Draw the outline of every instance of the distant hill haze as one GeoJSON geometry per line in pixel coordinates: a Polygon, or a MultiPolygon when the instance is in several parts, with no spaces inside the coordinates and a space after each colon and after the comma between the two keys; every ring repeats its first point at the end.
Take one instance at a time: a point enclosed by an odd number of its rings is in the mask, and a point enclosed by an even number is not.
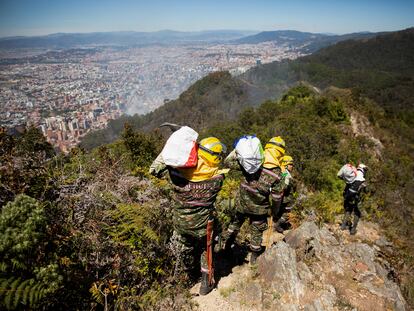
{"type": "Polygon", "coordinates": [[[344,40],[353,39],[369,38],[378,34],[374,33],[364,32],[358,33],[354,33],[342,35],[332,35],[297,31],[291,30],[279,30],[277,31],[266,31],[234,40],[237,44],[256,44],[264,42],[275,42],[282,45],[285,44],[296,47],[305,52],[312,53],[322,48],[344,40]]]}
{"type": "Polygon", "coordinates": [[[306,81],[321,88],[332,86],[357,89],[362,94],[375,100],[392,113],[396,113],[401,109],[414,108],[414,27],[401,31],[381,34],[371,38],[362,37],[358,40],[346,40],[325,48],[311,55],[300,58],[293,61],[276,62],[253,68],[244,74],[241,78],[257,88],[257,92],[269,92],[276,97],[281,95],[280,90],[285,90],[299,81],[306,81]]]}
{"type": "Polygon", "coordinates": [[[256,44],[264,42],[273,41],[279,44],[287,44],[302,49],[309,52],[313,52],[322,47],[350,38],[369,37],[375,35],[370,33],[359,33],[340,36],[296,31],[292,30],[268,31],[257,33],[253,31],[233,30],[217,30],[193,32],[184,32],[169,30],[154,32],[136,32],[132,31],[110,32],[78,33],[59,33],[42,36],[33,36],[29,37],[23,36],[16,37],[0,38],[0,49],[33,48],[46,48],[63,49],[80,47],[85,46],[138,46],[154,44],[181,44],[209,42],[218,42],[234,44],[256,44]]]}
{"type": "Polygon", "coordinates": [[[254,33],[253,31],[225,30],[217,30],[193,32],[183,32],[168,30],[153,32],[136,32],[132,31],[110,32],[80,33],[59,33],[42,36],[22,37],[16,37],[0,38],[0,48],[6,49],[19,48],[71,48],[83,46],[136,46],[152,44],[165,44],[197,42],[212,42],[233,40],[254,33]]]}

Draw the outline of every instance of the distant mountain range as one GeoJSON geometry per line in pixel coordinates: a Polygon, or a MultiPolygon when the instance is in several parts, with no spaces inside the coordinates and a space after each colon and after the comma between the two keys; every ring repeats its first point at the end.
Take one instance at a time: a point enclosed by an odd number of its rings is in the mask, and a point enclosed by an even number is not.
{"type": "Polygon", "coordinates": [[[299,58],[294,61],[277,62],[255,67],[244,74],[240,78],[255,86],[258,93],[268,92],[274,98],[279,96],[290,87],[300,81],[306,81],[320,88],[325,88],[331,86],[356,89],[364,95],[373,99],[392,114],[401,113],[401,117],[409,119],[413,115],[405,113],[407,108],[414,109],[414,27],[400,31],[380,34],[370,38],[364,38],[363,34],[360,40],[348,40],[339,42],[308,56],[299,58]]]}
{"type": "Polygon", "coordinates": [[[312,53],[319,49],[336,43],[340,41],[351,39],[361,39],[374,37],[377,33],[364,32],[341,35],[332,35],[316,33],[304,32],[289,30],[281,30],[277,31],[266,31],[234,40],[235,43],[242,44],[256,44],[264,42],[275,42],[279,44],[286,44],[301,49],[303,52],[312,53]]]}
{"type": "Polygon", "coordinates": [[[170,30],[165,30],[156,32],[135,32],[131,31],[115,32],[75,33],[57,33],[44,36],[22,37],[14,37],[0,38],[0,49],[33,48],[64,49],[80,47],[103,46],[139,46],[155,44],[175,44],[198,43],[204,42],[211,43],[250,44],[254,44],[271,41],[277,42],[279,44],[289,44],[291,47],[300,49],[308,53],[313,52],[321,48],[343,40],[354,38],[368,38],[374,36],[374,33],[359,33],[343,35],[332,35],[304,32],[290,30],[268,31],[257,33],[253,31],[225,30],[220,30],[193,32],[182,32],[170,30]]]}
{"type": "Polygon", "coordinates": [[[168,30],[154,32],[135,32],[131,31],[115,32],[74,33],[57,33],[44,36],[22,37],[14,37],[0,38],[0,48],[6,49],[19,48],[72,48],[84,46],[139,46],[153,44],[163,44],[205,42],[219,42],[233,40],[255,33],[252,31],[226,30],[219,30],[192,32],[183,32],[168,30]]]}

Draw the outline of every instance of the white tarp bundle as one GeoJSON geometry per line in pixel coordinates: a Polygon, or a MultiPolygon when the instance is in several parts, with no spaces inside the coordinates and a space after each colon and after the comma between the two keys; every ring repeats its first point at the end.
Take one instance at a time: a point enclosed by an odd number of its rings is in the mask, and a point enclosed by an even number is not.
{"type": "Polygon", "coordinates": [[[172,134],[167,141],[161,153],[164,163],[169,166],[176,167],[195,167],[197,164],[197,143],[198,133],[190,127],[184,126],[172,134]]]}
{"type": "Polygon", "coordinates": [[[338,171],[337,176],[342,179],[347,183],[349,184],[353,182],[357,176],[357,170],[353,165],[349,164],[346,164],[338,171]]]}
{"type": "Polygon", "coordinates": [[[247,173],[252,174],[259,170],[262,164],[264,159],[264,155],[262,146],[260,141],[257,137],[249,135],[240,137],[235,146],[235,149],[238,161],[247,173]]]}

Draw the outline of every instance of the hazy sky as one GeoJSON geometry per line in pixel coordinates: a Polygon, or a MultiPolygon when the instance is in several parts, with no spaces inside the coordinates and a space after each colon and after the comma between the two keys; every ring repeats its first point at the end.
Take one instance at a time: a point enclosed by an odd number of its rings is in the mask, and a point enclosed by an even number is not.
{"type": "Polygon", "coordinates": [[[377,0],[274,0],[169,0],[116,0],[0,0],[0,37],[19,35],[37,35],[61,32],[84,32],[129,30],[138,31],[154,31],[168,29],[185,31],[223,29],[264,30],[272,30],[289,29],[313,32],[347,33],[362,31],[385,31],[402,29],[414,26],[414,0],[393,0],[389,1],[377,0]]]}

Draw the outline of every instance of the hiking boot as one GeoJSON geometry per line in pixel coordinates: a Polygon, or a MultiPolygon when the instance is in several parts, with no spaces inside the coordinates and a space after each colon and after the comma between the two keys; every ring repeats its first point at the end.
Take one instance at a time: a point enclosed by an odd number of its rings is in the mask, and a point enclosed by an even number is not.
{"type": "Polygon", "coordinates": [[[284,230],[282,226],[282,222],[280,218],[276,223],[275,222],[273,226],[273,230],[274,232],[283,233],[284,231],[284,230]]]}
{"type": "Polygon", "coordinates": [[[258,252],[251,252],[250,261],[250,265],[255,265],[257,263],[257,259],[260,255],[260,253],[258,252]]]}
{"type": "Polygon", "coordinates": [[[274,227],[273,230],[279,233],[283,234],[284,230],[280,225],[278,225],[274,227]]]}
{"type": "Polygon", "coordinates": [[[352,215],[348,212],[346,212],[344,216],[343,220],[340,227],[341,230],[346,230],[350,228],[350,220],[349,220],[351,216],[352,215]]]}
{"type": "Polygon", "coordinates": [[[220,250],[229,251],[231,250],[233,243],[234,245],[236,235],[235,232],[226,231],[221,235],[220,240],[220,247],[219,245],[220,250]]]}
{"type": "Polygon", "coordinates": [[[345,230],[349,229],[349,224],[346,222],[342,222],[340,228],[341,230],[345,230]]]}
{"type": "Polygon", "coordinates": [[[354,216],[354,221],[352,227],[350,229],[350,233],[351,235],[355,235],[357,231],[357,226],[359,221],[359,217],[358,216],[354,216]]]}
{"type": "Polygon", "coordinates": [[[199,293],[201,295],[206,295],[212,291],[214,287],[214,283],[210,285],[209,282],[208,273],[206,272],[202,272],[201,283],[199,293]]]}
{"type": "Polygon", "coordinates": [[[352,226],[350,230],[350,235],[354,235],[358,232],[357,231],[356,227],[352,226]]]}

